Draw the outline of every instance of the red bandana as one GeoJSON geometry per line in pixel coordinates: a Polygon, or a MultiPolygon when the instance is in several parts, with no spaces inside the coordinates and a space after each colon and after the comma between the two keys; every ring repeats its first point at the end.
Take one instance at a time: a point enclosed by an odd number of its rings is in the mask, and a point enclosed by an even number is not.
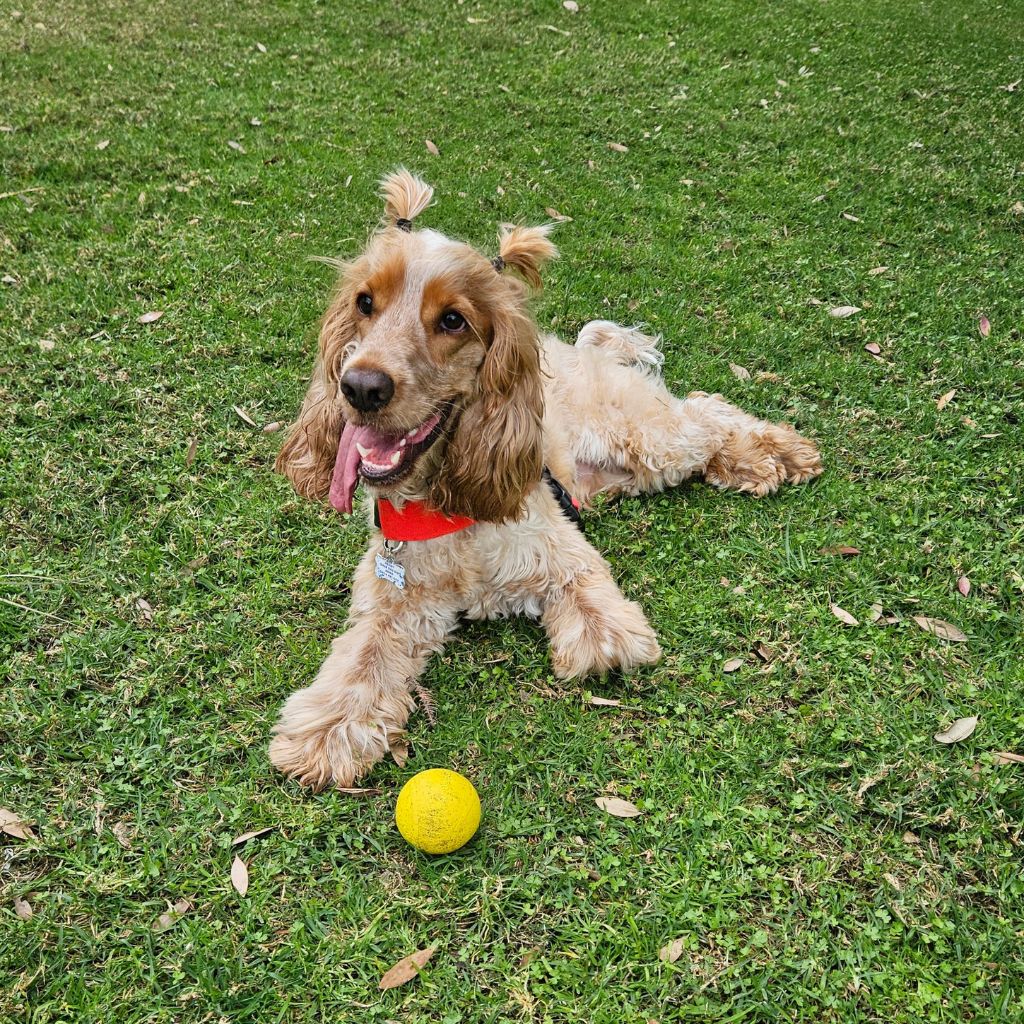
{"type": "Polygon", "coordinates": [[[421,541],[433,539],[463,530],[475,523],[473,519],[461,516],[448,517],[443,513],[421,502],[410,501],[405,503],[400,512],[387,499],[381,499],[376,502],[377,517],[381,531],[385,539],[395,541],[421,541]]]}

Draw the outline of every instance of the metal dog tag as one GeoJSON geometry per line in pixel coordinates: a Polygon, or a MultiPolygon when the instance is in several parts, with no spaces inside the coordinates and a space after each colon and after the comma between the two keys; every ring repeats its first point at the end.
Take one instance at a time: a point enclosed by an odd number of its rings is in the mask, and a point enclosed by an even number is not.
{"type": "Polygon", "coordinates": [[[375,575],[380,579],[391,583],[400,589],[405,589],[405,570],[403,566],[388,556],[378,553],[375,558],[375,575]]]}

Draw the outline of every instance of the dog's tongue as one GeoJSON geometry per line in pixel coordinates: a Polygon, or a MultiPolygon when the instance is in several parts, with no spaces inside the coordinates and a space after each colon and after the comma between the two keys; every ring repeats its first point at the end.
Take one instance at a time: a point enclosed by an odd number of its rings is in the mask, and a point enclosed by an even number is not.
{"type": "Polygon", "coordinates": [[[340,438],[329,495],[330,504],[340,512],[351,513],[354,493],[358,482],[358,472],[362,457],[357,447],[361,446],[367,452],[366,460],[382,467],[390,465],[395,452],[399,450],[402,439],[401,435],[395,437],[384,434],[369,426],[357,426],[347,422],[340,438]]]}

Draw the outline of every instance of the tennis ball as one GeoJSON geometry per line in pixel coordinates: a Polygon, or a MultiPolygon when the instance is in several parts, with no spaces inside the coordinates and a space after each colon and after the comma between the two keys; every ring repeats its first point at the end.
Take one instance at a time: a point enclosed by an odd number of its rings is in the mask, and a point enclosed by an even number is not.
{"type": "Polygon", "coordinates": [[[481,806],[478,794],[470,781],[458,773],[445,769],[429,769],[416,774],[402,787],[396,803],[395,820],[401,835],[413,846],[429,854],[450,853],[464,846],[476,833],[481,817],[481,806]]]}

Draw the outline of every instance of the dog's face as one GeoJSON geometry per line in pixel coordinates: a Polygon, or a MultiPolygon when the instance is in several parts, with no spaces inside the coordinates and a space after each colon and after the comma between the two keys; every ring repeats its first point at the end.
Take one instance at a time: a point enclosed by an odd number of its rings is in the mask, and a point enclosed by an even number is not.
{"type": "MultiPolygon", "coordinates": [[[[344,266],[339,289],[323,321],[317,363],[300,416],[277,461],[301,493],[329,500],[339,510],[349,512],[359,482],[392,501],[425,500],[447,513],[497,522],[520,515],[527,490],[541,475],[542,392],[537,331],[525,305],[526,289],[518,279],[502,275],[493,262],[468,246],[432,231],[409,231],[411,218],[430,201],[430,188],[403,171],[383,183],[390,221],[358,258],[344,266]]],[[[536,283],[540,263],[555,253],[543,230],[515,228],[502,233],[502,261],[536,283]]]]}

